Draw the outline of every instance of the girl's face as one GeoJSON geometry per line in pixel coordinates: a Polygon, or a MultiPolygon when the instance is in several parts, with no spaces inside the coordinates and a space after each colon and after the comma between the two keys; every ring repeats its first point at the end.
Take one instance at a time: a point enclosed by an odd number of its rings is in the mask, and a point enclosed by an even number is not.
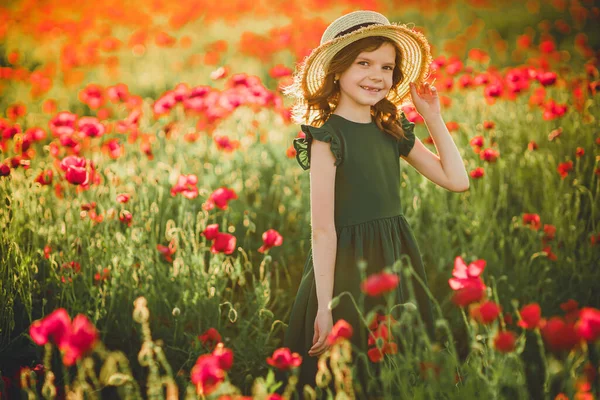
{"type": "Polygon", "coordinates": [[[379,48],[373,51],[360,53],[349,68],[341,74],[339,78],[340,92],[340,98],[338,106],[353,109],[357,111],[364,108],[369,108],[381,100],[386,97],[391,88],[396,55],[394,46],[389,43],[383,43],[379,48]]]}

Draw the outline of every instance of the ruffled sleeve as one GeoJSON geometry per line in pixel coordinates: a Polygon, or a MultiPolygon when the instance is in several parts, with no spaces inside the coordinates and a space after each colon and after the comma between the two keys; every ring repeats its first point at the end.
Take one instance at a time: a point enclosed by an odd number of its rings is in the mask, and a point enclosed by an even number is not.
{"type": "Polygon", "coordinates": [[[405,157],[409,154],[414,145],[415,141],[415,137],[414,130],[415,124],[407,119],[404,113],[401,113],[400,117],[401,121],[401,125],[404,131],[406,138],[400,139],[398,141],[398,147],[401,155],[405,157]]]}
{"type": "Polygon", "coordinates": [[[305,138],[295,138],[293,141],[293,145],[296,151],[296,159],[299,164],[304,170],[308,170],[310,167],[310,153],[312,140],[316,139],[330,144],[330,148],[335,158],[334,166],[338,166],[342,163],[344,156],[344,141],[339,132],[329,125],[325,125],[322,127],[315,127],[308,125],[301,125],[301,129],[305,134],[305,138]]]}

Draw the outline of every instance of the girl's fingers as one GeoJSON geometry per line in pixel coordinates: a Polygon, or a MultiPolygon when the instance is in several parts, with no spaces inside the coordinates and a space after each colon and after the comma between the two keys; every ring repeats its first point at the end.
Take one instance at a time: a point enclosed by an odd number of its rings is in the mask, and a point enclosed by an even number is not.
{"type": "Polygon", "coordinates": [[[316,355],[320,354],[326,350],[327,346],[327,344],[325,338],[324,338],[320,340],[314,345],[312,347],[309,351],[309,355],[316,355]]]}

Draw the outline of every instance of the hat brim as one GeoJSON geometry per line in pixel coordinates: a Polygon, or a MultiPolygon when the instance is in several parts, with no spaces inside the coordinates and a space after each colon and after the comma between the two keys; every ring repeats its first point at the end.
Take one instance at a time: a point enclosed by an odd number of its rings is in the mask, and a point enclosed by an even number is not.
{"type": "Polygon", "coordinates": [[[338,52],[346,46],[363,38],[374,36],[380,36],[388,38],[394,41],[402,51],[402,63],[401,67],[404,77],[395,90],[390,90],[387,98],[398,107],[407,101],[410,91],[409,82],[420,84],[426,80],[430,72],[429,67],[433,59],[430,50],[430,46],[424,35],[402,24],[391,23],[390,25],[373,25],[364,27],[347,34],[324,43],[313,50],[304,62],[302,77],[310,94],[314,94],[322,85],[328,65],[338,52]]]}

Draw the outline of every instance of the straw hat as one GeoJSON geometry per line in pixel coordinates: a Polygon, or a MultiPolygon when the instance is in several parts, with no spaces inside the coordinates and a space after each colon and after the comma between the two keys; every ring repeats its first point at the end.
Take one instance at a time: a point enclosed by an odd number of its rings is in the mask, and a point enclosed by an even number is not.
{"type": "Polygon", "coordinates": [[[322,85],[327,67],[336,54],[347,45],[364,38],[372,36],[382,36],[395,41],[402,52],[402,63],[400,67],[404,75],[404,79],[400,82],[395,90],[391,90],[387,97],[398,107],[406,100],[410,91],[409,83],[414,82],[419,84],[425,81],[429,73],[429,66],[432,61],[429,44],[424,35],[402,24],[390,23],[385,16],[377,12],[360,10],[344,15],[332,22],[326,29],[321,38],[320,45],[314,49],[305,60],[301,74],[310,94],[314,94],[322,85]]]}

